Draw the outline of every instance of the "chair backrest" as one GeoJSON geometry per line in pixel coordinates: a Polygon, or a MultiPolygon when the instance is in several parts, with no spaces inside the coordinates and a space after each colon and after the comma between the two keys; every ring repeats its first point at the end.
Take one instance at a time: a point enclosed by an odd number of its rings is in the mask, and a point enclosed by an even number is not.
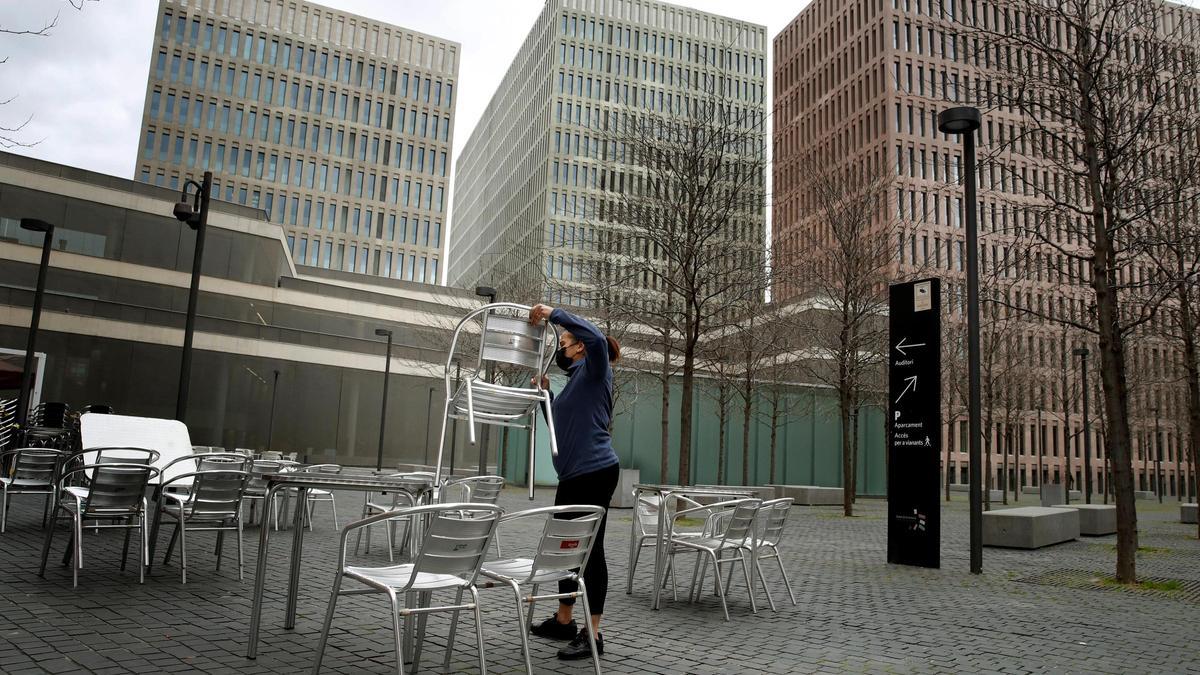
{"type": "Polygon", "coordinates": [[[160,454],[157,450],[132,447],[100,447],[98,448],[88,448],[82,452],[86,456],[95,453],[92,463],[99,464],[119,463],[128,464],[142,464],[151,465],[158,461],[160,454]]]}
{"type": "Polygon", "coordinates": [[[547,507],[532,511],[549,513],[534,559],[532,578],[540,571],[563,571],[584,568],[596,539],[605,511],[603,507],[582,505],[547,507]]]}
{"type": "Polygon", "coordinates": [[[421,573],[449,574],[458,575],[472,583],[475,579],[489,547],[502,511],[499,507],[493,505],[465,503],[454,503],[393,512],[399,514],[405,512],[427,512],[430,517],[419,551],[413,563],[412,576],[407,586],[411,586],[421,573]],[[473,518],[463,518],[459,514],[465,510],[474,514],[473,518]]]}
{"type": "Polygon", "coordinates": [[[42,448],[22,448],[17,450],[11,467],[11,479],[24,481],[26,486],[31,485],[53,485],[57,478],[57,470],[63,455],[60,451],[42,448]]]}
{"type": "Polygon", "coordinates": [[[540,371],[548,360],[546,337],[549,323],[530,324],[527,317],[516,315],[513,304],[488,305],[484,313],[481,341],[481,362],[487,362],[509,364],[540,371]]]}
{"type": "Polygon", "coordinates": [[[260,491],[266,490],[266,482],[262,479],[263,474],[280,472],[283,467],[283,461],[259,460],[253,460],[250,471],[251,477],[249,484],[249,489],[260,491]]]}
{"type": "Polygon", "coordinates": [[[138,463],[104,463],[84,465],[75,469],[71,473],[91,472],[87,497],[84,501],[82,516],[100,517],[133,513],[141,509],[148,482],[160,473],[157,468],[138,463]]]}
{"type": "Polygon", "coordinates": [[[252,462],[248,457],[235,453],[225,453],[209,453],[195,458],[197,471],[220,470],[232,470],[249,472],[252,462]]]}
{"type": "Polygon", "coordinates": [[[634,521],[640,534],[648,535],[657,531],[657,522],[662,500],[660,495],[651,493],[638,494],[634,515],[634,521]]]}
{"type": "Polygon", "coordinates": [[[114,410],[112,406],[105,404],[89,404],[82,409],[82,413],[109,414],[113,414],[114,410]]]}
{"type": "Polygon", "coordinates": [[[283,458],[281,452],[277,451],[264,451],[261,455],[262,459],[267,460],[278,460],[283,458]]]}
{"type": "Polygon", "coordinates": [[[70,406],[62,402],[45,402],[40,404],[35,408],[33,425],[45,427],[64,429],[68,427],[68,419],[70,412],[70,406]]]}
{"type": "Polygon", "coordinates": [[[760,507],[759,514],[760,528],[758,536],[762,539],[778,544],[782,535],[794,498],[787,497],[763,502],[760,507]]]}
{"type": "Polygon", "coordinates": [[[222,468],[213,470],[202,470],[195,473],[187,504],[191,508],[192,518],[230,518],[237,515],[244,492],[250,480],[250,472],[222,468]]]}
{"type": "Polygon", "coordinates": [[[477,476],[460,479],[447,483],[442,492],[443,496],[448,498],[457,492],[455,487],[463,492],[456,495],[461,501],[486,504],[496,504],[506,480],[500,476],[477,476]]]}
{"type": "Polygon", "coordinates": [[[731,505],[732,515],[728,518],[723,537],[724,541],[734,544],[743,544],[753,531],[755,520],[762,501],[757,499],[742,499],[731,505]]]}

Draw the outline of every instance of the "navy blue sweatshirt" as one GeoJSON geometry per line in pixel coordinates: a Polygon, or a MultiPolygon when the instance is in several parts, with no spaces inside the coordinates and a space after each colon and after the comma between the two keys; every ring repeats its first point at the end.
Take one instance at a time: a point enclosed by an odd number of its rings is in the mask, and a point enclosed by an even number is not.
{"type": "Polygon", "coordinates": [[[561,309],[554,309],[548,320],[569,332],[585,347],[586,358],[575,361],[568,370],[569,379],[563,390],[553,397],[552,408],[558,451],[553,463],[561,481],[619,464],[618,458],[612,447],[609,429],[613,406],[613,381],[606,338],[592,323],[561,309]]]}

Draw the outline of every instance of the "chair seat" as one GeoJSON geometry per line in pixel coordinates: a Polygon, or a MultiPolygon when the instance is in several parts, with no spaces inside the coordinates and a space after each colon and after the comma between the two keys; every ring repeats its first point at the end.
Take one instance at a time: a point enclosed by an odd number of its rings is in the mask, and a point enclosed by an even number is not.
{"type": "Polygon", "coordinates": [[[533,570],[534,560],[526,558],[509,559],[485,562],[481,569],[481,573],[491,578],[506,581],[511,580],[539,584],[543,584],[555,582],[573,577],[573,573],[562,570],[540,570],[534,579],[528,579],[533,570]]]}
{"type": "Polygon", "coordinates": [[[748,544],[743,545],[735,542],[726,541],[720,537],[692,536],[686,536],[682,537],[676,535],[671,538],[671,543],[689,548],[709,550],[713,551],[730,550],[749,548],[748,544]]]}
{"type": "Polygon", "coordinates": [[[471,389],[471,402],[475,417],[500,421],[513,420],[535,412],[544,399],[539,391],[535,389],[508,387],[479,380],[473,380],[463,384],[451,399],[452,416],[467,416],[467,387],[471,389]]]}
{"type": "Polygon", "coordinates": [[[66,492],[81,499],[87,499],[90,494],[90,490],[87,488],[79,486],[66,486],[65,489],[66,492]]]}
{"type": "MultiPolygon", "coordinates": [[[[387,567],[363,567],[349,566],[345,568],[345,574],[361,581],[370,582],[395,588],[405,587],[412,575],[413,569],[413,564],[403,564],[387,567]]],[[[425,573],[418,573],[417,578],[411,587],[414,591],[433,590],[448,588],[464,588],[468,586],[467,581],[455,575],[449,574],[425,573]]]]}

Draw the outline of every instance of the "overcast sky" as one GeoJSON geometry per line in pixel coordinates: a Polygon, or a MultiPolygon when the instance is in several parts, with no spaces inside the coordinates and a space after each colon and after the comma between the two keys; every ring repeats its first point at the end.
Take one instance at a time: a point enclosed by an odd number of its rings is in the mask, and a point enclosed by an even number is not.
{"type": "MultiPolygon", "coordinates": [[[[86,2],[80,12],[65,0],[5,0],[0,3],[0,27],[11,30],[37,29],[58,14],[58,23],[45,38],[0,34],[0,57],[9,59],[0,66],[0,95],[15,98],[0,108],[0,127],[14,127],[33,115],[17,138],[37,145],[9,150],[55,162],[132,179],[157,13],[158,0],[103,0],[86,2]]],[[[456,41],[463,46],[456,109],[454,152],[456,158],[545,1],[537,0],[325,0],[325,5],[456,41]]],[[[771,39],[807,4],[809,0],[689,0],[677,3],[765,25],[771,39]]]]}

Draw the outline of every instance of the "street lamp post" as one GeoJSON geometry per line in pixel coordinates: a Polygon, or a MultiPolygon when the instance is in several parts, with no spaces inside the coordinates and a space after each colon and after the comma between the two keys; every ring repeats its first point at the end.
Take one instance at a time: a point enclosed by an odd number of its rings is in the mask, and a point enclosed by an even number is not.
{"type": "Polygon", "coordinates": [[[1163,502],[1163,489],[1161,468],[1162,452],[1162,445],[1160,433],[1160,409],[1156,407],[1152,409],[1155,415],[1155,430],[1154,439],[1155,465],[1154,482],[1158,500],[1160,504],[1163,502]]]}
{"type": "Polygon", "coordinates": [[[199,284],[201,273],[203,253],[213,176],[212,172],[206,171],[203,175],[202,184],[190,179],[185,182],[181,194],[181,200],[174,206],[173,215],[196,231],[196,237],[185,327],[185,331],[177,398],[176,419],[181,422],[185,421],[189,390],[193,340],[194,336],[199,284]],[[192,204],[188,203],[188,188],[196,188],[192,204]]]}
{"type": "MultiPolygon", "coordinates": [[[[489,446],[490,436],[490,429],[489,425],[482,425],[479,441],[480,445],[479,456],[478,471],[477,475],[485,475],[486,471],[486,464],[489,446]]],[[[477,286],[475,292],[477,296],[487,298],[488,304],[495,304],[497,293],[494,287],[487,286],[477,286]]],[[[485,376],[488,382],[492,382],[494,373],[494,365],[489,361],[485,367],[485,376]]]]}
{"type": "Polygon", "coordinates": [[[1072,353],[1081,359],[1082,392],[1083,412],[1084,456],[1084,467],[1085,475],[1084,479],[1085,499],[1086,505],[1091,503],[1092,485],[1091,446],[1088,379],[1087,366],[1088,348],[1084,347],[1074,348],[1072,353]]]}
{"type": "Polygon", "coordinates": [[[956,107],[939,112],[938,127],[943,134],[962,136],[965,201],[967,262],[966,266],[969,382],[968,393],[970,499],[970,573],[982,574],[982,547],[981,440],[980,332],[979,311],[976,175],[975,166],[975,132],[981,127],[981,112],[975,107],[956,107]]]}
{"type": "Polygon", "coordinates": [[[45,290],[45,282],[51,249],[54,226],[42,220],[30,218],[21,218],[20,227],[28,231],[43,233],[43,243],[29,328],[16,415],[16,422],[19,433],[24,434],[27,418],[34,372],[34,359],[37,335],[45,290]]]}
{"type": "Polygon", "coordinates": [[[268,424],[267,451],[273,450],[272,444],[273,438],[273,423],[276,407],[277,388],[280,371],[276,368],[273,372],[272,397],[268,424]]]}
{"type": "Polygon", "coordinates": [[[387,341],[386,351],[385,370],[383,383],[380,428],[377,455],[377,471],[382,471],[386,420],[387,412],[388,387],[390,376],[390,367],[393,332],[388,329],[379,328],[375,330],[375,336],[386,337],[387,341]]]}

